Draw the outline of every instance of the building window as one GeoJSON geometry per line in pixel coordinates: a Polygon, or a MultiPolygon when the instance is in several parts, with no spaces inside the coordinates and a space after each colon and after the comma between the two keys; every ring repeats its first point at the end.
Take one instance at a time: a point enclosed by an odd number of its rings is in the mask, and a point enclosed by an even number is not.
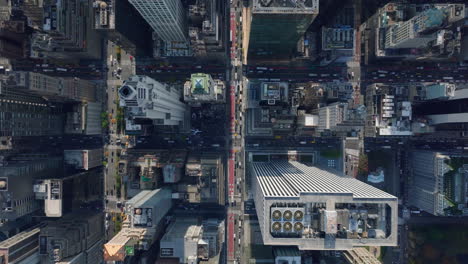
{"type": "Polygon", "coordinates": [[[166,117],[164,118],[169,119],[171,118],[171,114],[170,113],[166,113],[166,117]]]}
{"type": "Polygon", "coordinates": [[[174,252],[173,248],[161,248],[161,252],[160,256],[163,257],[168,257],[173,256],[174,252]]]}

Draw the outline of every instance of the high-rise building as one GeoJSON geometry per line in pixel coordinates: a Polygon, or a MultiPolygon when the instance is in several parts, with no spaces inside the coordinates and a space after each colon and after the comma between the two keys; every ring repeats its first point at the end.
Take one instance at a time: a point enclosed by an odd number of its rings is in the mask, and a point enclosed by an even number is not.
{"type": "Polygon", "coordinates": [[[59,175],[55,177],[48,176],[35,181],[33,188],[36,199],[40,200],[44,200],[44,212],[47,217],[61,217],[65,214],[79,207],[88,202],[94,202],[102,199],[102,187],[103,181],[101,169],[98,168],[93,170],[83,172],[75,173],[65,177],[59,175]]]}
{"type": "Polygon", "coordinates": [[[412,151],[410,156],[411,170],[412,171],[409,189],[409,203],[433,215],[447,215],[446,209],[454,205],[457,210],[462,210],[462,213],[468,215],[468,208],[465,187],[467,183],[468,169],[468,155],[463,155],[423,150],[425,151],[412,151]]]}
{"type": "Polygon", "coordinates": [[[125,107],[127,116],[131,122],[140,119],[148,119],[152,120],[154,125],[179,126],[179,128],[185,128],[186,115],[188,110],[187,106],[181,101],[182,95],[182,91],[168,85],[159,82],[149,77],[145,76],[136,75],[131,77],[119,88],[120,106],[125,107]]]}
{"type": "Polygon", "coordinates": [[[90,210],[79,210],[69,214],[58,220],[44,221],[46,226],[41,229],[39,239],[39,254],[41,258],[41,263],[83,263],[87,264],[96,263],[101,263],[103,260],[103,251],[102,253],[104,231],[103,218],[103,213],[90,210]]]}
{"type": "Polygon", "coordinates": [[[52,99],[63,99],[77,101],[82,101],[93,102],[97,101],[98,97],[97,95],[99,91],[97,85],[93,82],[77,78],[63,78],[50,76],[35,72],[14,72],[16,85],[36,94],[52,99]]]}
{"type": "Polygon", "coordinates": [[[225,55],[225,47],[226,42],[229,38],[225,31],[225,22],[222,18],[225,11],[225,2],[213,0],[206,0],[202,1],[198,1],[193,5],[189,6],[189,30],[190,45],[195,56],[202,58],[206,58],[223,60],[225,55]]]}
{"type": "Polygon", "coordinates": [[[187,30],[185,9],[184,9],[180,0],[128,0],[137,10],[153,29],[160,38],[166,42],[187,42],[188,30],[187,30]]]}
{"type": "Polygon", "coordinates": [[[43,136],[58,135],[63,133],[63,127],[64,117],[61,105],[54,105],[37,95],[31,94],[9,85],[5,82],[0,81],[0,136],[43,136]]]}
{"type": "Polygon", "coordinates": [[[152,227],[156,229],[159,225],[160,222],[165,216],[172,206],[172,191],[168,188],[160,188],[162,189],[150,190],[143,190],[134,197],[126,202],[126,213],[130,222],[130,227],[134,228],[141,227],[152,227]]]}
{"type": "Polygon", "coordinates": [[[431,96],[436,97],[440,100],[425,101],[418,105],[416,105],[414,111],[416,116],[426,121],[426,127],[430,127],[433,131],[432,136],[453,137],[468,137],[468,89],[456,89],[453,93],[440,86],[433,86],[431,92],[425,94],[431,96]]]}
{"type": "Polygon", "coordinates": [[[151,54],[152,42],[151,37],[151,28],[142,17],[132,4],[129,3],[129,0],[101,0],[93,2],[94,12],[94,28],[101,33],[128,53],[132,54],[135,56],[151,54]],[[138,24],[138,28],[134,27],[138,24]]]}
{"type": "Polygon", "coordinates": [[[76,104],[72,106],[72,111],[67,113],[65,128],[65,133],[68,134],[96,135],[101,134],[102,128],[101,122],[102,104],[99,102],[88,102],[86,103],[76,104]]]}
{"type": "Polygon", "coordinates": [[[92,43],[99,43],[99,37],[97,32],[93,30],[91,7],[92,1],[86,1],[72,0],[68,1],[52,0],[43,0],[43,6],[44,12],[42,29],[40,33],[33,33],[31,40],[31,57],[36,58],[42,58],[46,57],[58,59],[74,59],[79,58],[94,59],[100,56],[101,49],[100,45],[93,45],[92,43]]]}
{"type": "Polygon", "coordinates": [[[154,242],[162,233],[165,229],[165,223],[164,218],[172,206],[172,191],[168,188],[162,188],[160,189],[140,191],[136,196],[126,202],[125,210],[126,218],[123,224],[123,229],[119,232],[108,242],[104,246],[104,257],[106,261],[123,261],[127,255],[131,255],[128,250],[129,246],[133,250],[147,251],[152,247],[154,242]]]}
{"type": "Polygon", "coordinates": [[[103,153],[102,147],[97,149],[75,150],[64,150],[64,155],[65,163],[79,170],[83,169],[84,170],[88,170],[102,165],[103,153]]]}
{"type": "Polygon", "coordinates": [[[428,60],[449,60],[458,57],[461,51],[462,34],[459,34],[459,28],[462,24],[465,13],[465,4],[413,4],[390,2],[381,8],[360,26],[360,30],[363,34],[361,37],[361,52],[364,56],[366,64],[379,59],[428,60]]]}
{"type": "Polygon", "coordinates": [[[319,0],[285,0],[253,0],[253,5],[251,8],[251,15],[250,34],[248,48],[248,57],[266,56],[271,57],[273,54],[275,58],[281,57],[288,58],[296,52],[298,42],[318,14],[319,10],[319,0]]]}
{"type": "Polygon", "coordinates": [[[39,239],[40,227],[35,228],[29,229],[17,234],[12,237],[0,242],[0,259],[1,263],[7,264],[11,263],[24,264],[36,264],[40,263],[38,248],[39,250],[39,239]]]}
{"type": "Polygon", "coordinates": [[[62,158],[38,155],[24,156],[17,157],[0,167],[0,199],[2,206],[0,214],[0,219],[4,221],[12,221],[32,213],[40,208],[39,202],[35,200],[32,186],[35,180],[44,177],[48,177],[62,175],[62,158]]]}
{"type": "Polygon", "coordinates": [[[28,36],[25,31],[26,25],[25,21],[16,21],[4,20],[1,17],[2,22],[0,26],[0,56],[5,57],[12,59],[25,58],[28,54],[28,36]]]}
{"type": "Polygon", "coordinates": [[[398,199],[390,194],[352,178],[339,176],[336,172],[327,170],[293,161],[279,160],[272,160],[268,162],[251,162],[250,167],[253,177],[253,188],[254,200],[264,245],[291,246],[296,246],[301,250],[346,250],[363,244],[370,245],[397,246],[397,233],[398,199]]]}
{"type": "Polygon", "coordinates": [[[431,34],[419,35],[423,32],[432,28],[436,28],[442,26],[446,15],[442,9],[437,9],[429,9],[415,16],[409,20],[404,22],[398,23],[388,28],[385,37],[385,48],[418,48],[427,45],[429,41],[435,40],[437,34],[431,34]]]}

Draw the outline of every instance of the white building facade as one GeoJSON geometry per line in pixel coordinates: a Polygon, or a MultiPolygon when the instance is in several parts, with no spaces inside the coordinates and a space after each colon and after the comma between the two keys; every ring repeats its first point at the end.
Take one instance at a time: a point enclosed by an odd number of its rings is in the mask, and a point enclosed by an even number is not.
{"type": "Polygon", "coordinates": [[[126,113],[130,120],[141,119],[152,119],[154,125],[162,125],[175,126],[182,125],[185,119],[186,114],[188,110],[187,106],[181,101],[182,92],[172,87],[156,81],[146,76],[140,76],[136,75],[130,77],[119,90],[120,106],[126,108],[126,113]]]}

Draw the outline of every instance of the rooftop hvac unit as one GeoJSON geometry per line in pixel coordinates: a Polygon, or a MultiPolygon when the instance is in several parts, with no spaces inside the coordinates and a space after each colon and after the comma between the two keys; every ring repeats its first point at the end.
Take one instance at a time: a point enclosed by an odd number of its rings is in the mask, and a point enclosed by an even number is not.
{"type": "Polygon", "coordinates": [[[282,212],[279,210],[274,210],[272,213],[272,214],[271,218],[275,221],[280,221],[282,217],[282,212]]]}
{"type": "Polygon", "coordinates": [[[271,228],[271,232],[281,232],[282,226],[283,225],[279,222],[273,222],[271,228]]]}
{"type": "Polygon", "coordinates": [[[293,215],[291,211],[289,210],[285,210],[283,214],[283,219],[287,221],[291,220],[293,215]]]}
{"type": "Polygon", "coordinates": [[[294,225],[294,231],[296,232],[300,232],[302,231],[304,227],[302,222],[296,222],[294,225]]]}
{"type": "Polygon", "coordinates": [[[293,227],[292,223],[290,222],[285,222],[283,225],[283,232],[291,232],[293,227]]]}
{"type": "Polygon", "coordinates": [[[301,221],[303,220],[304,212],[302,210],[298,210],[294,212],[294,219],[297,221],[301,221]]]}

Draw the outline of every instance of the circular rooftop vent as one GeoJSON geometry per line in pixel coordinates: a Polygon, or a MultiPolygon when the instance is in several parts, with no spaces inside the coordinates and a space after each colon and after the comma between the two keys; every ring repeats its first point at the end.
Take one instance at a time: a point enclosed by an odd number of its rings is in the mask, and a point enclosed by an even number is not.
{"type": "Polygon", "coordinates": [[[277,210],[275,210],[272,215],[273,219],[276,220],[280,220],[282,215],[281,211],[277,210]]]}
{"type": "Polygon", "coordinates": [[[279,222],[274,222],[272,226],[272,229],[275,231],[280,231],[281,229],[281,223],[279,222]]]}
{"type": "Polygon", "coordinates": [[[283,229],[286,231],[291,231],[293,226],[292,225],[290,222],[285,222],[283,226],[283,229]]]}
{"type": "Polygon", "coordinates": [[[294,214],[294,218],[299,221],[303,219],[303,212],[298,210],[298,212],[297,210],[294,214]]]}
{"type": "Polygon", "coordinates": [[[284,219],[289,220],[293,219],[292,218],[292,212],[288,210],[286,211],[285,211],[283,215],[284,219]]]}
{"type": "Polygon", "coordinates": [[[294,225],[294,230],[298,232],[301,231],[302,231],[303,227],[303,224],[300,222],[296,222],[294,225]]]}

